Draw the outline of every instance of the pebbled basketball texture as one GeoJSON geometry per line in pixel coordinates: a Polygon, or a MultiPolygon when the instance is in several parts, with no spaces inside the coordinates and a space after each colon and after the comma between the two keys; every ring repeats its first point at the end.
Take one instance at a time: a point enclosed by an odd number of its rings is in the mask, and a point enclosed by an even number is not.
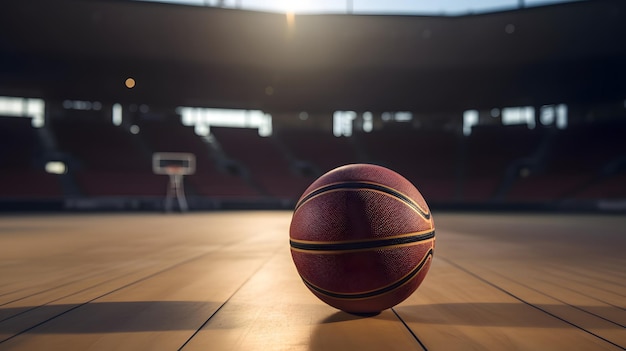
{"type": "Polygon", "coordinates": [[[378,313],[403,301],[415,291],[424,279],[431,265],[435,241],[435,231],[433,219],[426,202],[419,191],[406,179],[397,173],[384,167],[370,164],[351,164],[334,169],[315,180],[304,192],[295,207],[290,227],[290,244],[293,261],[306,286],[321,300],[334,307],[351,313],[362,314],[378,313]]]}

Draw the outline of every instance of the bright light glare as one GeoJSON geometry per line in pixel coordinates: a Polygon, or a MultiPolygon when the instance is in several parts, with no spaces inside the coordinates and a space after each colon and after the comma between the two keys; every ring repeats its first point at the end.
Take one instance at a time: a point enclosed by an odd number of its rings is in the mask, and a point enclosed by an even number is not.
{"type": "Polygon", "coordinates": [[[56,174],[65,174],[67,170],[65,163],[60,161],[51,161],[46,163],[45,168],[45,169],[47,173],[56,174]]]}
{"type": "Polygon", "coordinates": [[[135,87],[136,83],[136,81],[132,78],[130,77],[125,80],[125,86],[129,89],[131,89],[135,87]]]}
{"type": "Polygon", "coordinates": [[[353,111],[335,111],[333,114],[333,133],[336,137],[345,136],[351,136],[353,131],[353,121],[357,118],[357,113],[353,111]]]}
{"type": "Polygon", "coordinates": [[[282,0],[278,1],[275,1],[277,7],[279,11],[284,12],[288,15],[294,16],[292,15],[299,12],[305,11],[311,7],[309,1],[303,0],[282,0]]]}
{"type": "Polygon", "coordinates": [[[290,31],[293,31],[293,29],[295,25],[295,13],[291,11],[287,11],[286,14],[287,27],[288,27],[290,31]]]}
{"type": "Polygon", "coordinates": [[[120,126],[122,123],[122,108],[121,104],[117,103],[113,105],[112,110],[112,123],[117,126],[120,126]]]}
{"type": "Polygon", "coordinates": [[[479,120],[479,112],[476,110],[466,110],[463,114],[463,133],[466,137],[470,135],[472,130],[472,126],[477,125],[479,120]]]}
{"type": "Polygon", "coordinates": [[[31,123],[33,127],[40,128],[44,126],[45,120],[45,104],[44,100],[31,98],[12,97],[0,96],[0,115],[18,117],[28,117],[32,118],[31,123]]]}
{"type": "Polygon", "coordinates": [[[373,128],[373,116],[372,112],[366,112],[362,114],[363,119],[363,123],[362,128],[364,132],[372,132],[373,128]]]}
{"type": "Polygon", "coordinates": [[[183,107],[177,107],[177,111],[181,116],[181,120],[184,126],[194,126],[196,134],[203,136],[210,136],[210,127],[215,126],[220,127],[243,128],[252,128],[257,129],[260,136],[270,136],[272,133],[272,116],[260,110],[243,110],[183,107]]]}
{"type": "Polygon", "coordinates": [[[535,126],[535,112],[533,106],[525,106],[523,107],[508,107],[502,109],[502,115],[501,120],[503,125],[526,124],[532,130],[535,126]]]}
{"type": "Polygon", "coordinates": [[[459,1],[455,0],[431,1],[399,0],[272,0],[229,0],[225,1],[217,0],[136,0],[141,1],[161,2],[202,6],[217,6],[229,8],[237,8],[284,13],[290,12],[299,13],[349,13],[400,14],[406,13],[413,14],[452,15],[473,14],[514,9],[520,7],[531,7],[559,3],[571,2],[580,0],[488,0],[459,1]]]}

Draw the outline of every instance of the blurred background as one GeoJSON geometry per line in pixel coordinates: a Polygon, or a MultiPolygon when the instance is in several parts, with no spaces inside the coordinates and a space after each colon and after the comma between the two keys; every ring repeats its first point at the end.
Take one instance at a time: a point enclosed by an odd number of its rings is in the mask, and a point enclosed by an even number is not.
{"type": "Polygon", "coordinates": [[[570,1],[509,0],[439,1],[321,1],[187,0],[154,2],[123,0],[4,0],[0,6],[0,211],[163,211],[169,176],[155,173],[152,161],[155,152],[185,152],[195,155],[195,173],[183,177],[189,210],[234,209],[290,209],[314,178],[335,167],[356,162],[376,163],[397,171],[416,185],[433,209],[583,211],[626,213],[626,2],[618,0],[570,1]]]}

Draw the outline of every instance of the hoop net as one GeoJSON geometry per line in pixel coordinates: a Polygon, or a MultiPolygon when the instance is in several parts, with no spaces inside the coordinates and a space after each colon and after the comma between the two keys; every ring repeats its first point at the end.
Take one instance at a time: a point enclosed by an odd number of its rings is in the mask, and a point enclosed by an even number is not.
{"type": "Polygon", "coordinates": [[[178,165],[167,165],[169,166],[165,166],[164,169],[165,174],[170,175],[182,175],[187,174],[187,172],[186,168],[183,167],[178,165]]]}

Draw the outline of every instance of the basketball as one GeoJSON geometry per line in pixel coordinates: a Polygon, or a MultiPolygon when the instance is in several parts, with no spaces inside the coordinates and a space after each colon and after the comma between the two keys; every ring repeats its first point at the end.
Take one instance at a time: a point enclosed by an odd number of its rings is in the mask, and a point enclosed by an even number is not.
{"type": "Polygon", "coordinates": [[[431,265],[435,241],[435,230],[432,216],[424,198],[414,185],[398,173],[384,167],[370,164],[350,164],[332,170],[316,179],[305,191],[296,204],[290,224],[290,242],[292,259],[304,283],[314,295],[332,307],[354,314],[373,314],[397,305],[411,295],[423,281],[431,265]]]}

